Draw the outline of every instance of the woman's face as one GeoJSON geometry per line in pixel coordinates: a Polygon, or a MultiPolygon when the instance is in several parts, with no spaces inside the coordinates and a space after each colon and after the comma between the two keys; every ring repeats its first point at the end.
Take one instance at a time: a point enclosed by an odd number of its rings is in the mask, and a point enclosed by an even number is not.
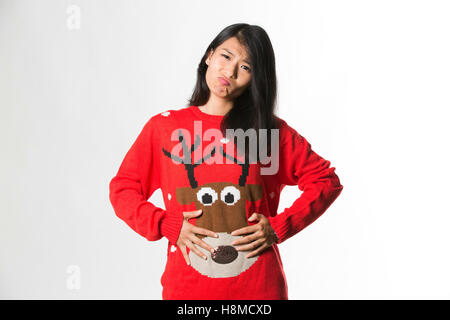
{"type": "Polygon", "coordinates": [[[205,62],[208,66],[206,73],[206,81],[211,93],[217,96],[217,97],[229,100],[233,100],[242,94],[250,84],[251,74],[251,67],[245,47],[244,48],[234,36],[225,41],[213,51],[211,50],[205,62]]]}

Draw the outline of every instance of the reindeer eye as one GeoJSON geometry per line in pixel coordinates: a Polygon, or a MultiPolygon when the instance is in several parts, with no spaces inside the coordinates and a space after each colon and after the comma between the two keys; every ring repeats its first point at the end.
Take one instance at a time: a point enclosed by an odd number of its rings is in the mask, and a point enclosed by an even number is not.
{"type": "Polygon", "coordinates": [[[207,187],[202,187],[197,193],[197,197],[198,201],[202,203],[204,205],[209,206],[213,204],[218,198],[216,191],[211,188],[207,187]]]}
{"type": "Polygon", "coordinates": [[[228,205],[234,205],[240,198],[240,192],[236,187],[232,186],[226,186],[221,192],[221,200],[227,204],[228,205]]]}

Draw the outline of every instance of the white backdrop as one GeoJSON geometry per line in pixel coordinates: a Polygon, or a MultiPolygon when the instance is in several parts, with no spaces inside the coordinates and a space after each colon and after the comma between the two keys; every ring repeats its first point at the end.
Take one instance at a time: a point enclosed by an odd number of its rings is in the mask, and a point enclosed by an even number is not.
{"type": "MultiPolygon", "coordinates": [[[[279,115],[306,137],[318,154],[331,161],[344,187],[342,194],[323,216],[309,227],[280,245],[291,299],[450,299],[450,258],[448,253],[450,214],[447,203],[449,174],[448,122],[450,75],[450,4],[446,1],[261,1],[203,1],[47,0],[36,1],[0,0],[0,64],[1,148],[0,297],[4,299],[161,299],[160,277],[164,269],[167,239],[149,243],[116,217],[109,201],[108,184],[146,121],[154,114],[184,106],[194,87],[197,65],[208,44],[226,26],[239,22],[261,25],[269,34],[275,50],[279,85],[279,115]]],[[[294,186],[283,191],[279,212],[290,205],[301,193],[294,186]]],[[[165,207],[159,190],[149,200],[161,207],[165,207]]]]}

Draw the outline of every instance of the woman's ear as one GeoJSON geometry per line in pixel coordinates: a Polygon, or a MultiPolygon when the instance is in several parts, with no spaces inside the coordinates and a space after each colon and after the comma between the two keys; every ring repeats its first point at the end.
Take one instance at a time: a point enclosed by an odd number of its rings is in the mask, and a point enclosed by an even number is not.
{"type": "Polygon", "coordinates": [[[209,65],[210,59],[214,51],[214,49],[211,49],[206,60],[205,61],[206,64],[209,65]]]}

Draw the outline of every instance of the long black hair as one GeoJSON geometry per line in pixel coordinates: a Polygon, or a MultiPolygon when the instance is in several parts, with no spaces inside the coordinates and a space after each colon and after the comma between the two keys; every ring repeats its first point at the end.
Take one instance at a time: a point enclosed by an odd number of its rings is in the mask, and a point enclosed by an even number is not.
{"type": "MultiPolygon", "coordinates": [[[[206,82],[206,71],[208,67],[205,61],[211,50],[214,50],[229,38],[234,37],[246,48],[251,66],[251,80],[250,84],[244,92],[234,100],[233,107],[224,117],[221,123],[220,128],[224,137],[226,137],[226,129],[241,129],[246,130],[252,128],[256,130],[257,136],[259,142],[259,129],[267,129],[267,150],[270,155],[271,148],[270,129],[279,129],[279,124],[278,119],[275,115],[275,107],[277,99],[277,84],[275,62],[275,56],[271,42],[265,30],[260,26],[243,23],[237,23],[226,27],[216,36],[207,48],[197,68],[197,81],[192,96],[188,101],[189,106],[201,106],[207,103],[210,95],[210,91],[206,82]]],[[[247,142],[245,153],[247,160],[249,154],[247,142]]]]}

